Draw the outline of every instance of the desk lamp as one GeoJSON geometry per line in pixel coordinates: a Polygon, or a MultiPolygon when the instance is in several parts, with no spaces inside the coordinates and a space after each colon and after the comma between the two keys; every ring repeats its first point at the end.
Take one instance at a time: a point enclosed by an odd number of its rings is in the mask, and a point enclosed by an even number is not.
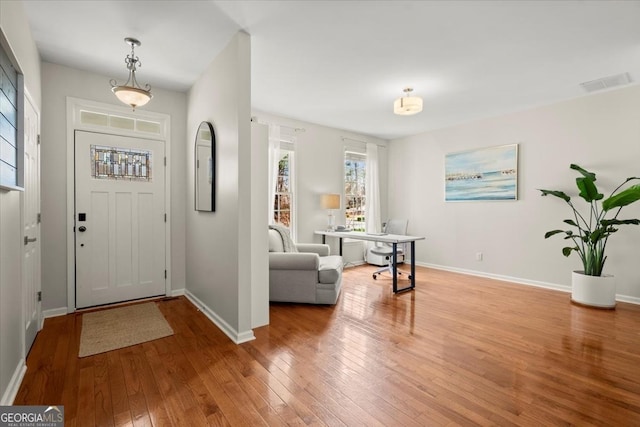
{"type": "Polygon", "coordinates": [[[334,217],[333,212],[334,209],[340,209],[340,194],[323,194],[321,197],[321,207],[328,210],[328,224],[327,231],[334,231],[335,227],[334,217]]]}

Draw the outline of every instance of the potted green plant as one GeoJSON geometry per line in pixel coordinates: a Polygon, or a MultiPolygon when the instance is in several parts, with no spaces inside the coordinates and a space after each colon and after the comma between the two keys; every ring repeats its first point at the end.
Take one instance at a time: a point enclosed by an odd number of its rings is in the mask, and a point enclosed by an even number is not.
{"type": "Polygon", "coordinates": [[[562,252],[567,257],[574,252],[580,257],[584,270],[572,272],[572,301],[581,304],[604,308],[614,308],[616,291],[614,278],[610,275],[603,275],[603,269],[607,258],[605,254],[608,240],[618,230],[620,225],[640,225],[640,219],[618,219],[622,208],[640,200],[640,185],[628,185],[631,181],[640,180],[640,177],[629,177],[621,184],[605,199],[596,186],[596,175],[572,163],[569,167],[581,174],[576,180],[580,196],[588,205],[588,212],[582,213],[575,208],[570,196],[561,191],[540,189],[542,196],[552,195],[564,200],[570,206],[573,217],[562,221],[573,228],[566,230],[557,229],[546,232],[545,239],[558,234],[564,235],[565,240],[571,240],[574,246],[563,247],[562,252]]]}

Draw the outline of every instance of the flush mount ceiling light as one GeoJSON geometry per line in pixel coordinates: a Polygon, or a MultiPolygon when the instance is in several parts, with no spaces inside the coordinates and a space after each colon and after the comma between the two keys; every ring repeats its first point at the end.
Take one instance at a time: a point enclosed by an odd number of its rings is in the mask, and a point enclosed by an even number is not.
{"type": "Polygon", "coordinates": [[[129,71],[128,79],[124,85],[118,85],[115,79],[111,79],[110,83],[112,87],[112,91],[120,101],[132,107],[134,111],[136,107],[142,106],[148,103],[153,96],[150,91],[151,88],[149,84],[146,84],[144,89],[140,87],[136,79],[136,68],[141,66],[141,62],[134,52],[134,48],[141,45],[141,42],[135,38],[127,37],[124,41],[131,46],[131,53],[125,57],[125,62],[126,66],[129,71]]]}
{"type": "Polygon", "coordinates": [[[418,113],[422,111],[423,106],[423,102],[422,98],[415,96],[411,96],[412,88],[408,87],[403,90],[405,95],[395,100],[394,105],[394,113],[398,115],[413,115],[418,113]]]}

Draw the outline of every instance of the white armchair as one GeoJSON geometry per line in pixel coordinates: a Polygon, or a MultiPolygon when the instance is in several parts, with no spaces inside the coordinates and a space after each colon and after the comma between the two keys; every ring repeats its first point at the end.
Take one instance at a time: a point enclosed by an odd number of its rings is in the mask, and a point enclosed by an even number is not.
{"type": "Polygon", "coordinates": [[[284,246],[281,236],[276,230],[269,229],[269,289],[270,301],[321,304],[335,304],[339,295],[341,287],[343,260],[341,256],[331,256],[328,244],[295,244],[296,252],[284,252],[284,246]]]}

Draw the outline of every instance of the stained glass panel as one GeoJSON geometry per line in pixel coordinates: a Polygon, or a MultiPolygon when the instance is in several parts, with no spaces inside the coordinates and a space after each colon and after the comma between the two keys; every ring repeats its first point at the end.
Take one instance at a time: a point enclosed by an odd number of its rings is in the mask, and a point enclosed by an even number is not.
{"type": "Polygon", "coordinates": [[[152,155],[150,151],[135,149],[131,149],[91,145],[91,173],[93,178],[98,179],[128,180],[143,181],[152,181],[152,155]]]}

